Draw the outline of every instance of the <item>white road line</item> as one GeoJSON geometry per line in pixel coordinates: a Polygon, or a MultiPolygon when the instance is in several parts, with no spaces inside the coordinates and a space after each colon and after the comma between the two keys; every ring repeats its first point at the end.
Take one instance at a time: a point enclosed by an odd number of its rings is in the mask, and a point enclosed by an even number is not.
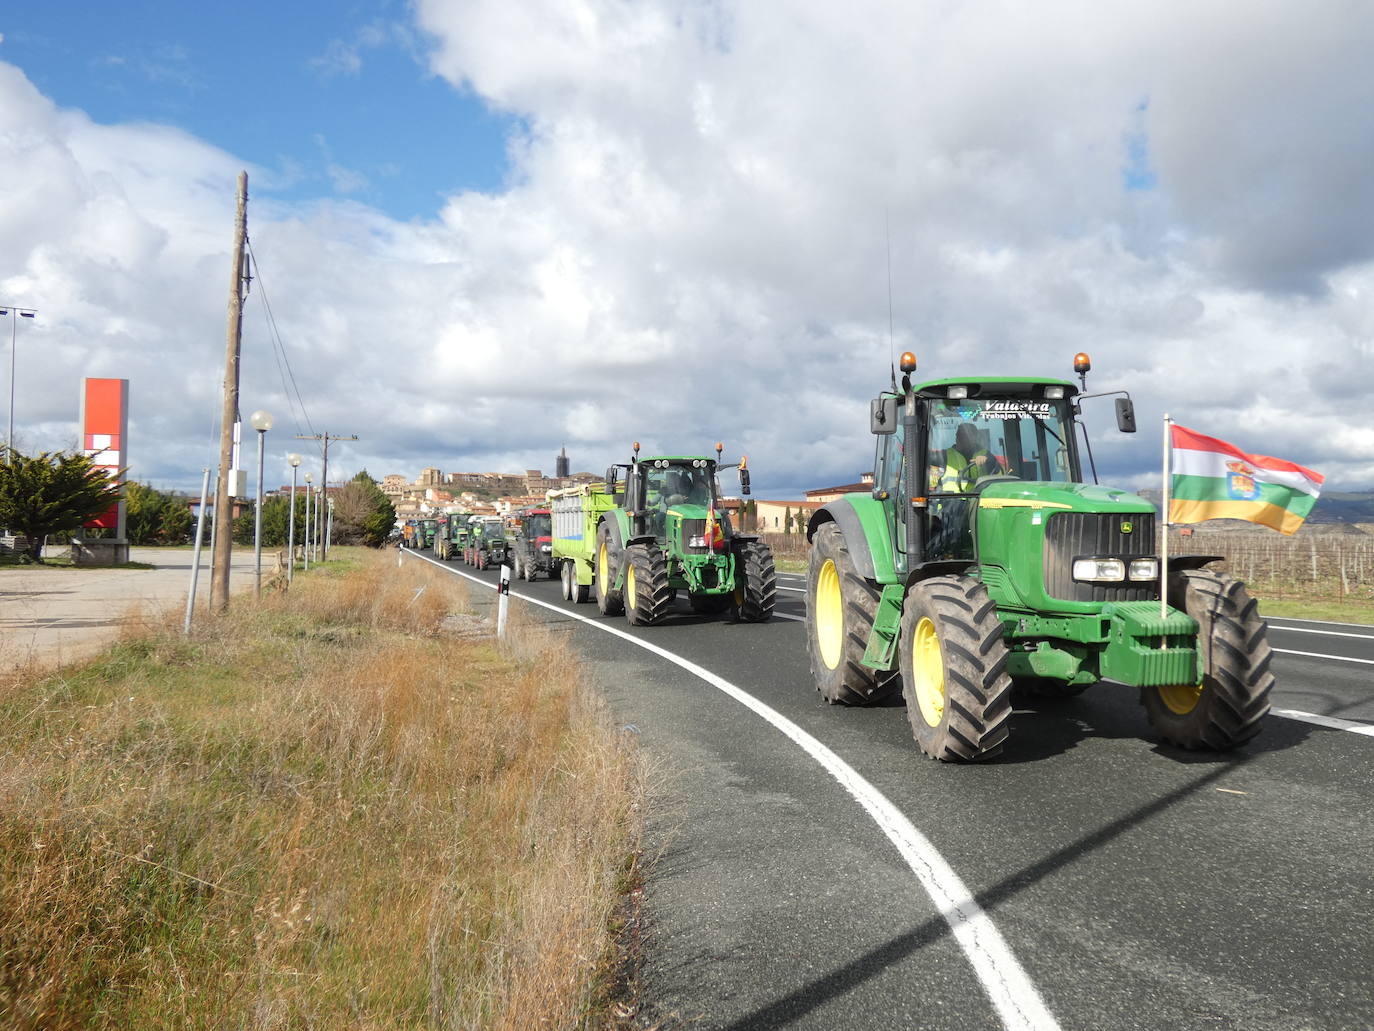
{"type": "Polygon", "coordinates": [[[1346,731],[1366,736],[1374,737],[1374,724],[1363,723],[1322,715],[1287,709],[1271,709],[1271,714],[1328,728],[1346,731]]]}
{"type": "Polygon", "coordinates": [[[1374,634],[1357,634],[1339,631],[1324,630],[1312,628],[1281,626],[1270,622],[1268,625],[1270,630],[1279,630],[1289,632],[1316,634],[1370,640],[1374,640],[1374,634]]]}
{"type": "MultiPolygon", "coordinates": [[[[756,713],[802,748],[857,800],[901,854],[948,925],[972,965],[1007,1031],[1057,1031],[1059,1025],[994,925],[947,862],[918,829],[887,798],[828,747],[770,706],[710,671],[659,646],[561,606],[512,592],[514,597],[600,629],[674,663],[756,713]]],[[[495,590],[496,585],[422,555],[412,556],[495,590]]]]}
{"type": "Polygon", "coordinates": [[[798,593],[806,593],[806,588],[797,588],[784,586],[779,584],[776,589],[780,590],[798,593]]]}
{"type": "Polygon", "coordinates": [[[1325,625],[1354,627],[1369,630],[1374,630],[1374,625],[1363,623],[1348,623],[1337,621],[1304,619],[1297,617],[1288,617],[1276,616],[1271,619],[1279,619],[1290,622],[1300,622],[1315,623],[1325,625]]]}
{"type": "Polygon", "coordinates": [[[773,613],[773,618],[777,618],[787,620],[801,622],[805,622],[805,618],[800,616],[793,615],[779,612],[775,610],[773,613]]]}
{"type": "Polygon", "coordinates": [[[1374,659],[1368,659],[1340,656],[1277,648],[1271,648],[1276,653],[1325,659],[1336,661],[1349,662],[1374,665],[1374,659]]]}

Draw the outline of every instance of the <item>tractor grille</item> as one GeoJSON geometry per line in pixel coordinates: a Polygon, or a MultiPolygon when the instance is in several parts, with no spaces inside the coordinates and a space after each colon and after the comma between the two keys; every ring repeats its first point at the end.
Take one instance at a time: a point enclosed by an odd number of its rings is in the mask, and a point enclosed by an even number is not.
{"type": "Polygon", "coordinates": [[[702,519],[684,519],[680,522],[683,552],[687,554],[704,554],[710,550],[706,547],[691,547],[690,542],[693,537],[703,537],[705,533],[706,520],[702,519]]]}
{"type": "Polygon", "coordinates": [[[1117,514],[1062,512],[1051,515],[1047,523],[1044,559],[1044,576],[1047,594],[1051,597],[1071,601],[1145,601],[1158,599],[1158,584],[1154,581],[1121,584],[1097,584],[1076,582],[1072,576],[1072,562],[1077,557],[1142,557],[1155,555],[1155,519],[1153,514],[1117,514]],[[1132,526],[1131,533],[1122,533],[1123,522],[1132,526]]]}

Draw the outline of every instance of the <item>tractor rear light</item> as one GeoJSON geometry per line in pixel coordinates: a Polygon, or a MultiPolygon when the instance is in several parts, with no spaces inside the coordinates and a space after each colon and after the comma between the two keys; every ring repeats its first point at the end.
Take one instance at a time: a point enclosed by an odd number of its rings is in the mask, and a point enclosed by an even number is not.
{"type": "Polygon", "coordinates": [[[1125,562],[1121,559],[1109,558],[1087,558],[1083,559],[1075,559],[1073,565],[1073,576],[1075,580],[1094,582],[1119,582],[1124,580],[1126,576],[1125,562]]]}
{"type": "Polygon", "coordinates": [[[957,385],[948,387],[947,396],[950,399],[966,399],[968,395],[968,387],[964,385],[957,385]]]}
{"type": "Polygon", "coordinates": [[[1128,571],[1129,579],[1133,581],[1150,581],[1158,578],[1159,570],[1158,560],[1154,558],[1145,558],[1143,559],[1133,559],[1130,563],[1128,571]]]}

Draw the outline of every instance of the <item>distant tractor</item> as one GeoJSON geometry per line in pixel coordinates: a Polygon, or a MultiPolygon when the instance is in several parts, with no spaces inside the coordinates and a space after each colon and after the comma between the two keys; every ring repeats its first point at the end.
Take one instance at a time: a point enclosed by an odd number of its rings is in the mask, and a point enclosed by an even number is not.
{"type": "Polygon", "coordinates": [[[512,555],[512,575],[532,583],[541,572],[553,578],[559,574],[552,553],[552,517],[550,508],[536,506],[517,510],[507,521],[507,535],[512,555]]]}
{"type": "MultiPolygon", "coordinates": [[[[685,592],[694,611],[704,613],[731,612],[743,622],[763,622],[771,617],[777,590],[772,550],[755,536],[735,534],[720,499],[717,477],[722,447],[718,444],[716,459],[700,456],[665,456],[640,459],[638,443],[634,444],[632,462],[610,467],[604,486],[554,493],[555,535],[553,555],[563,561],[564,596],[582,599],[591,583],[602,614],[624,613],[631,625],[659,624],[667,615],[679,591],[685,592]]],[[[740,461],[741,491],[748,494],[749,476],[746,464],[740,461]]]]}
{"type": "Polygon", "coordinates": [[[466,534],[466,515],[451,514],[441,522],[434,543],[435,558],[448,562],[460,552],[462,539],[466,534]]]}
{"type": "MultiPolygon", "coordinates": [[[[902,690],[916,741],[925,754],[944,761],[973,761],[997,754],[1007,738],[1014,690],[1023,695],[1065,698],[1102,681],[1137,687],[1150,722],[1163,739],[1186,749],[1228,750],[1255,736],[1269,707],[1271,653],[1255,601],[1240,581],[1205,568],[1216,555],[1171,558],[1162,601],[1154,506],[1132,493],[1083,482],[1078,418],[1084,397],[1070,380],[970,376],[911,384],[916,359],[902,355],[902,384],[872,401],[870,424],[877,441],[873,490],[845,496],[818,509],[809,522],[807,643],[816,686],[827,702],[864,705],[902,690]]],[[[1130,397],[1116,398],[1117,423],[1121,432],[1135,432],[1130,397]]],[[[1074,366],[1085,384],[1090,362],[1080,353],[1074,366]]]]}
{"type": "Polygon", "coordinates": [[[472,563],[477,569],[482,570],[503,564],[507,556],[507,543],[503,524],[500,518],[493,517],[483,519],[472,526],[471,549],[473,557],[472,563]]]}

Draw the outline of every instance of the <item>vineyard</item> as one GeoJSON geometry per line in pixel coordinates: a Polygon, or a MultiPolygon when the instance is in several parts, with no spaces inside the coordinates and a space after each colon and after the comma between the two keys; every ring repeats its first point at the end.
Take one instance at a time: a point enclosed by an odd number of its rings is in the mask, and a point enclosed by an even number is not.
{"type": "MultiPolygon", "coordinates": [[[[1223,556],[1226,560],[1211,567],[1245,580],[1259,596],[1276,599],[1331,598],[1374,599],[1374,524],[1324,524],[1306,528],[1291,538],[1260,528],[1215,530],[1199,528],[1187,537],[1177,528],[1170,532],[1170,554],[1211,554],[1223,556]]],[[[806,560],[809,546],[804,533],[766,533],[762,535],[778,559],[806,560]]]]}

